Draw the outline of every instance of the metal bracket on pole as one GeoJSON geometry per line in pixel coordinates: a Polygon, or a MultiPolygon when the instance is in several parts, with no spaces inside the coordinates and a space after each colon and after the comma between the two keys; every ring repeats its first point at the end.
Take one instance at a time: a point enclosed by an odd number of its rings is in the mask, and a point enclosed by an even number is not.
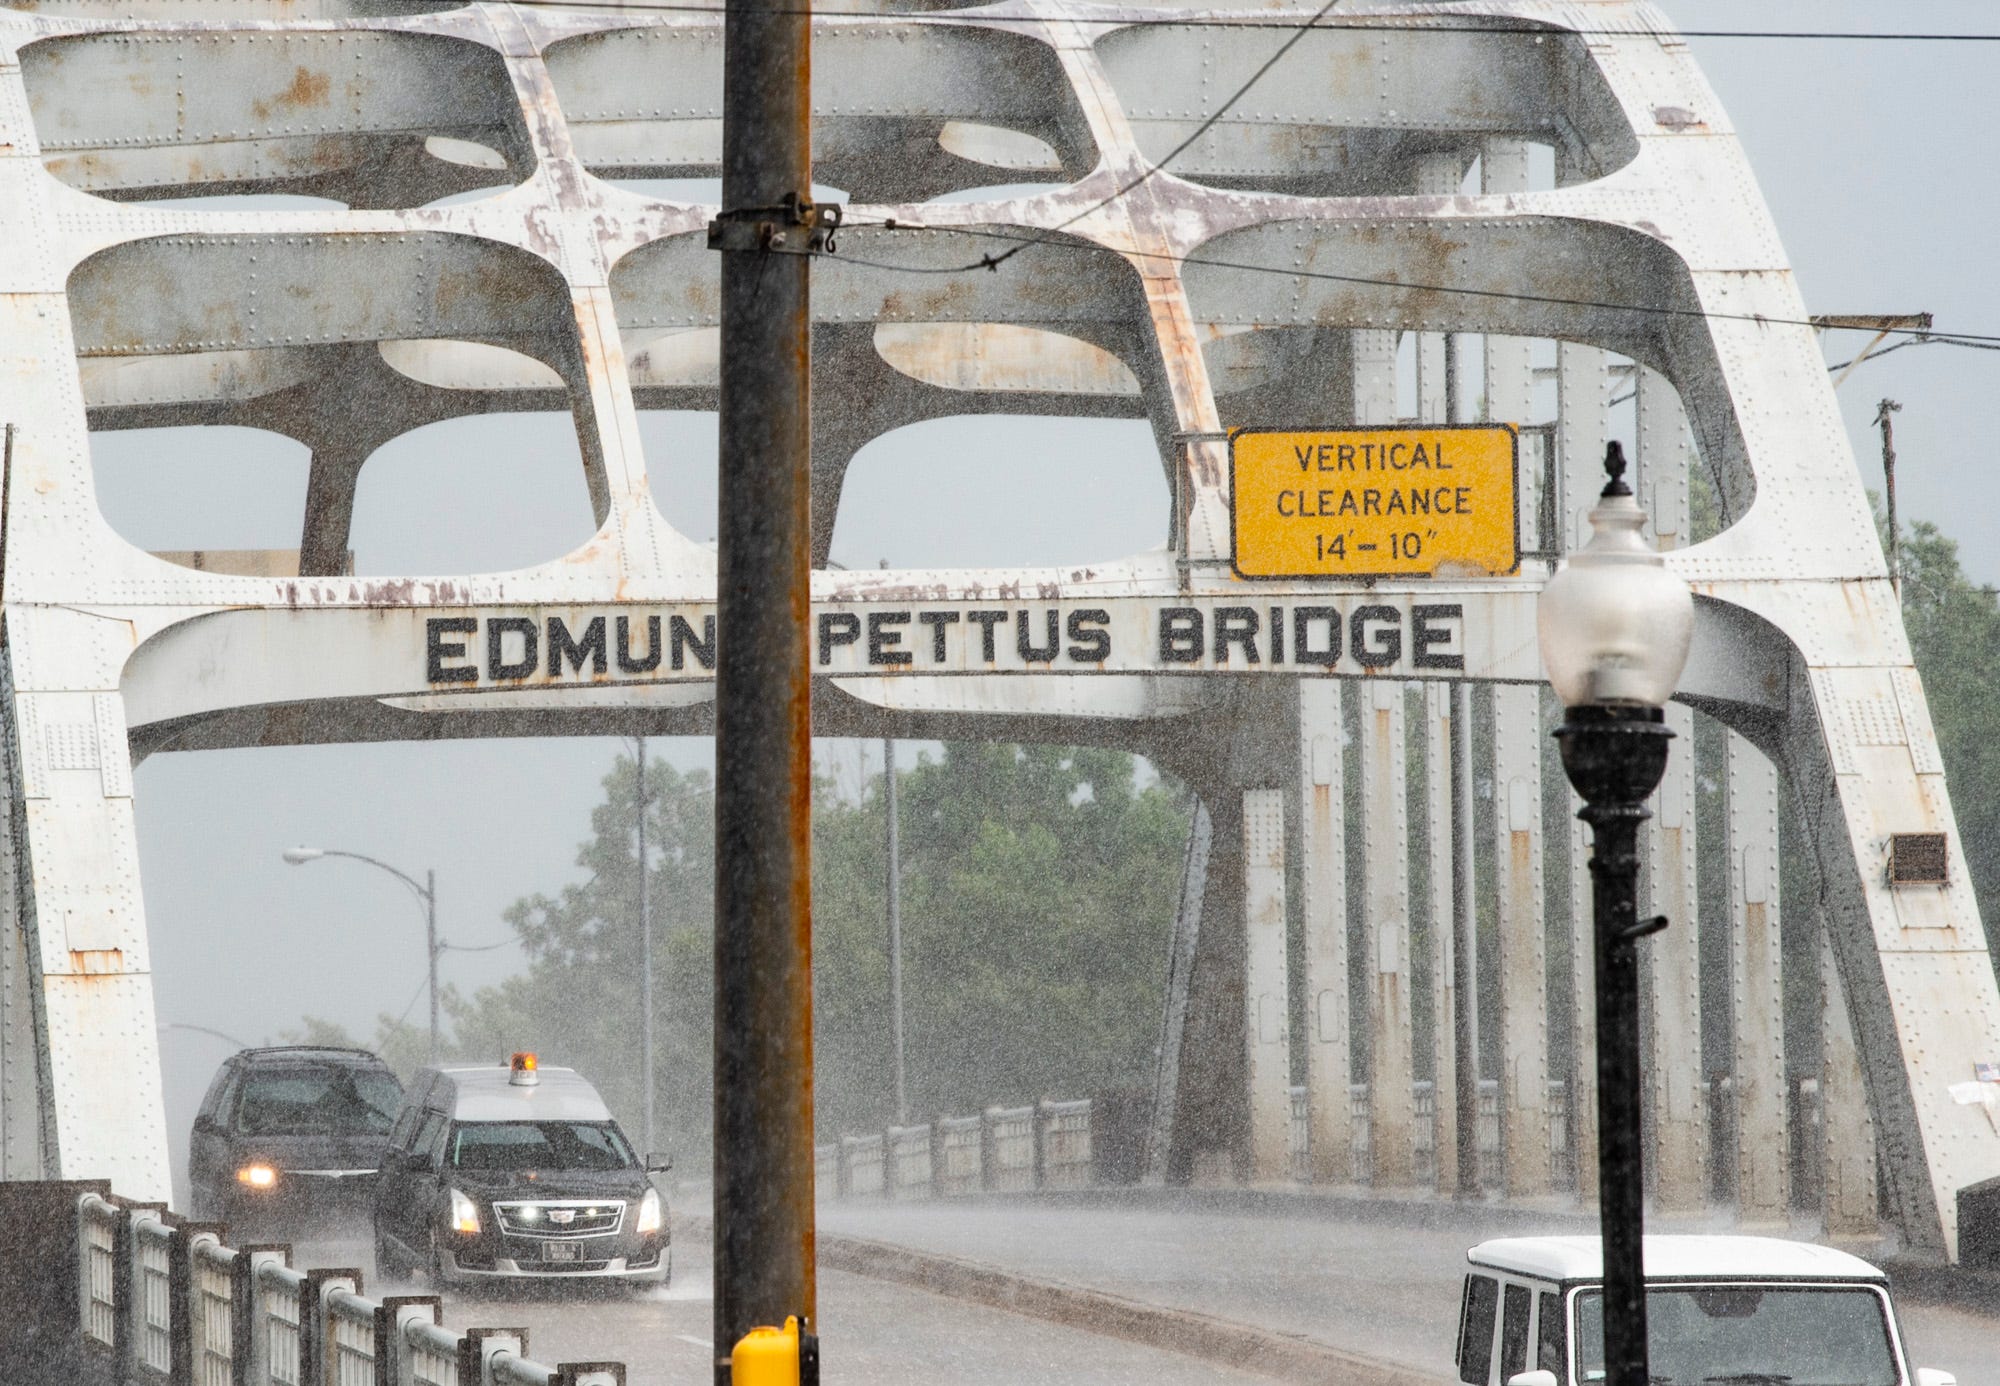
{"type": "Polygon", "coordinates": [[[712,251],[746,251],[807,255],[836,253],[836,234],[842,223],[844,208],[836,203],[818,204],[793,192],[776,205],[722,210],[709,224],[707,244],[712,251]]]}
{"type": "Polygon", "coordinates": [[[1620,931],[1620,937],[1626,940],[1635,941],[1663,931],[1669,926],[1668,916],[1658,915],[1638,921],[1620,931]]]}

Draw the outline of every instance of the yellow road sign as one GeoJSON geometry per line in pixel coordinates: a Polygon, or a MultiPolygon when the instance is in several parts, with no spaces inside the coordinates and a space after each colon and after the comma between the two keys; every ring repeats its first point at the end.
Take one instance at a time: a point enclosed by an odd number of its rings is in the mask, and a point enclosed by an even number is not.
{"type": "Polygon", "coordinates": [[[1242,429],[1231,434],[1234,566],[1246,578],[1398,576],[1513,572],[1519,559],[1516,516],[1518,437],[1512,425],[1291,431],[1242,429]]]}

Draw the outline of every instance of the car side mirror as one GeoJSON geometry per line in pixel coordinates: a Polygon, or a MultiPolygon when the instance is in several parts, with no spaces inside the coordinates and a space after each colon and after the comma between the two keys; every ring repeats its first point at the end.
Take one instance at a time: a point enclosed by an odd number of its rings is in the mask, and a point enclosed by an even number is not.
{"type": "Polygon", "coordinates": [[[1508,1379],[1507,1386],[1559,1386],[1558,1379],[1553,1371],[1545,1369],[1536,1369],[1516,1373],[1508,1379]]]}
{"type": "Polygon", "coordinates": [[[219,1125],[212,1116],[204,1115],[197,1115],[192,1124],[192,1130],[198,1134],[216,1134],[220,1129],[219,1125]]]}
{"type": "Polygon", "coordinates": [[[1915,1374],[1917,1386],[1957,1386],[1957,1379],[1953,1373],[1935,1368],[1918,1368],[1915,1374]]]}
{"type": "Polygon", "coordinates": [[[645,1157],[644,1166],[647,1173],[663,1173],[670,1172],[673,1167],[674,1159],[671,1153],[652,1152],[645,1157]]]}

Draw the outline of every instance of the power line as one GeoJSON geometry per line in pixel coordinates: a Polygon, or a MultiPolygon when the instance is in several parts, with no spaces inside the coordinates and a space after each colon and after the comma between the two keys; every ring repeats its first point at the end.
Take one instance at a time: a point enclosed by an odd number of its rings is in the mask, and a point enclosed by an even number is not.
{"type": "Polygon", "coordinates": [[[1083,209],[1041,234],[994,257],[983,257],[980,266],[990,270],[1032,245],[1045,242],[1052,236],[1121,199],[1157,174],[1210,130],[1275,66],[1301,41],[1305,35],[1342,0],[1325,0],[1324,4],[1302,25],[1224,101],[1184,139],[1159,160],[1151,163],[1145,171],[1089,207],[1083,209]]]}
{"type": "MultiPolygon", "coordinates": [[[[1624,312],[1684,319],[1744,322],[1767,326],[1817,327],[1809,318],[1792,319],[1760,314],[1725,312],[1424,283],[1385,278],[1255,264],[1204,257],[1198,252],[1186,256],[1140,250],[1125,252],[1091,242],[1070,241],[1064,247],[1113,255],[1121,259],[1150,259],[1173,264],[1437,294],[1624,312]]],[[[850,229],[874,229],[928,231],[1016,242],[1014,250],[956,266],[919,266],[868,259],[841,252],[828,259],[891,272],[923,274],[957,274],[995,268],[1010,255],[1044,241],[1047,234],[1036,237],[965,227],[936,227],[864,222],[851,224],[850,229]]],[[[1918,341],[1987,350],[2000,350],[2000,334],[1959,333],[1941,334],[1914,327],[1886,331],[1918,341]]]]}
{"type": "MultiPolygon", "coordinates": [[[[1455,22],[1446,20],[1433,23],[1391,22],[1358,22],[1334,27],[1369,34],[1392,32],[1543,37],[1772,40],[1949,43],[2000,43],[2000,33],[1801,30],[1597,28],[1539,27],[1527,22],[1512,24],[1455,22]]],[[[1282,29],[1296,26],[1282,16],[1163,16],[1095,17],[1068,14],[1053,22],[1110,28],[1282,29]]],[[[935,24],[962,28],[983,18],[975,13],[868,13],[816,11],[804,6],[744,6],[736,12],[781,16],[805,16],[852,21],[899,24],[935,24]]],[[[602,0],[513,0],[520,9],[589,9],[609,16],[637,11],[722,16],[729,12],[724,6],[655,0],[644,3],[607,4],[602,0]]],[[[1021,16],[1006,16],[1008,23],[1020,23],[1021,16]]]]}

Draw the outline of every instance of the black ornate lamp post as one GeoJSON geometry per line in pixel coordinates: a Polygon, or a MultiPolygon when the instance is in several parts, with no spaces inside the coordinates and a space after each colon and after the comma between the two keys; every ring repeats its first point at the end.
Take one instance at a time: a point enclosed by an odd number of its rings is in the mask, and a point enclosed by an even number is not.
{"type": "Polygon", "coordinates": [[[1643,1187],[1637,939],[1665,927],[1665,918],[1637,919],[1638,829],[1650,814],[1643,804],[1662,780],[1671,738],[1663,713],[1685,664],[1693,625],[1692,597],[1686,584],[1669,572],[1641,533],[1646,517],[1623,480],[1626,463],[1619,443],[1611,443],[1604,460],[1609,479],[1590,518],[1592,537],[1544,587],[1537,614],[1543,664],[1567,714],[1558,735],[1565,772],[1585,805],[1579,816],[1592,827],[1600,1201],[1604,1282],[1603,1317],[1606,1386],[1650,1386],[1643,1267],[1643,1187]]]}

